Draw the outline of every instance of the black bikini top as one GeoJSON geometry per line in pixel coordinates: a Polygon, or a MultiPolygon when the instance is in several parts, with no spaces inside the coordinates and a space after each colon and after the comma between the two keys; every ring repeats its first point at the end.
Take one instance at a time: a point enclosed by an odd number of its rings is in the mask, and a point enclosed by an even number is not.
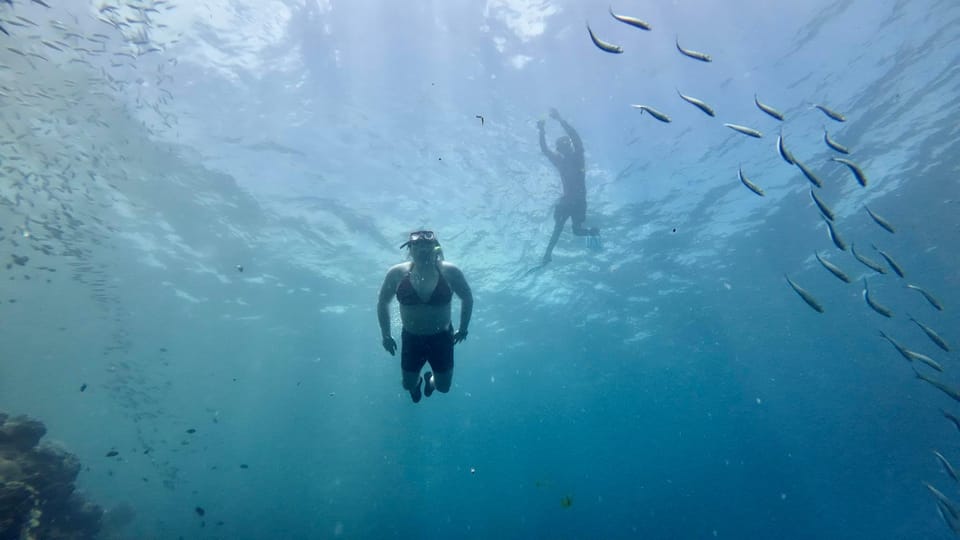
{"type": "Polygon", "coordinates": [[[442,271],[438,268],[439,275],[437,283],[428,301],[423,302],[413,285],[410,278],[410,272],[407,273],[397,286],[396,293],[398,302],[403,305],[423,305],[440,306],[450,304],[452,297],[452,291],[444,277],[442,271]]]}

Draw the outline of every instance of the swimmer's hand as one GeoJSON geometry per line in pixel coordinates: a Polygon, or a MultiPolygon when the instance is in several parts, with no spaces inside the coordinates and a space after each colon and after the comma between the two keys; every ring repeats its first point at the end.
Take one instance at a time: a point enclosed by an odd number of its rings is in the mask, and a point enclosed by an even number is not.
{"type": "Polygon", "coordinates": [[[556,108],[550,108],[549,113],[550,117],[556,120],[560,120],[560,115],[556,108]]]}
{"type": "Polygon", "coordinates": [[[543,119],[539,119],[537,122],[537,127],[539,131],[544,131],[545,127],[545,122],[543,119]]]}
{"type": "Polygon", "coordinates": [[[388,336],[382,339],[382,345],[386,351],[390,353],[391,355],[395,355],[397,349],[397,345],[395,341],[392,337],[388,336]]]}
{"type": "Polygon", "coordinates": [[[467,338],[468,332],[465,330],[459,330],[454,334],[453,338],[454,344],[457,344],[463,341],[467,338]]]}

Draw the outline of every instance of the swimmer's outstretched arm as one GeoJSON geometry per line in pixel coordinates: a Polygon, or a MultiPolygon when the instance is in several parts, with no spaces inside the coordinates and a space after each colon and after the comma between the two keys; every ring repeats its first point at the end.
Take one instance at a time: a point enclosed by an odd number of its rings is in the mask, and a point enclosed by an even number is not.
{"type": "Polygon", "coordinates": [[[574,146],[574,150],[578,153],[583,153],[583,146],[581,138],[575,129],[564,119],[560,115],[556,109],[551,109],[551,116],[559,123],[571,140],[574,146]]]}
{"type": "Polygon", "coordinates": [[[459,268],[452,264],[446,263],[449,264],[447,275],[452,290],[461,300],[460,324],[457,333],[461,336],[460,340],[465,339],[472,315],[473,303],[473,299],[472,292],[462,272],[459,268]]]}
{"type": "Polygon", "coordinates": [[[539,143],[541,151],[552,163],[557,164],[560,157],[557,153],[553,151],[547,146],[545,138],[545,129],[543,120],[539,120],[537,125],[539,133],[539,143]]]}
{"type": "Polygon", "coordinates": [[[391,336],[389,305],[396,294],[396,289],[398,282],[398,277],[400,274],[395,266],[389,270],[385,278],[378,295],[377,312],[379,325],[381,330],[383,346],[389,353],[394,354],[396,350],[396,345],[391,336]]]}

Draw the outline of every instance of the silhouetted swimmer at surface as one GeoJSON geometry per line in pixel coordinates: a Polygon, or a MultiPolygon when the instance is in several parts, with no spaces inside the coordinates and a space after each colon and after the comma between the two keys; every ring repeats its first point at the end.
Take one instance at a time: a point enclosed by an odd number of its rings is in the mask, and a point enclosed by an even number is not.
{"type": "Polygon", "coordinates": [[[594,249],[600,249],[599,229],[583,227],[586,215],[585,161],[582,141],[575,129],[559,115],[556,109],[550,108],[550,117],[557,121],[567,134],[557,139],[555,152],[549,148],[545,139],[545,124],[543,120],[538,120],[539,142],[541,150],[557,169],[561,177],[563,192],[554,209],[554,229],[540,266],[547,265],[552,259],[552,252],[568,218],[572,223],[572,231],[574,235],[588,237],[588,246],[594,249]]]}
{"type": "Polygon", "coordinates": [[[410,233],[409,238],[400,248],[407,247],[412,260],[395,265],[389,269],[380,290],[377,311],[382,337],[382,346],[393,356],[398,346],[391,335],[389,304],[395,296],[400,306],[402,330],[401,363],[403,388],[409,391],[414,403],[420,402],[422,395],[431,396],[434,390],[447,393],[451,386],[454,363],[453,351],[454,345],[466,339],[473,306],[472,294],[463,274],[457,266],[443,260],[441,247],[434,232],[423,230],[410,233]],[[461,299],[460,329],[454,332],[451,321],[451,304],[453,293],[461,299]],[[422,369],[427,362],[433,370],[420,375],[422,369]]]}

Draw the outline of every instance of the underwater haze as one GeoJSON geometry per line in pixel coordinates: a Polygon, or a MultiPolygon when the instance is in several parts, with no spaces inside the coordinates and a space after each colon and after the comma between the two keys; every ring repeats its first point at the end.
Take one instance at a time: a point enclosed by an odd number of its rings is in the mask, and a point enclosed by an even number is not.
{"type": "MultiPolygon", "coordinates": [[[[960,532],[960,488],[949,465],[960,460],[960,356],[960,4],[956,0],[654,1],[432,0],[401,2],[366,0],[16,0],[0,3],[0,357],[0,410],[42,420],[47,437],[80,459],[79,491],[107,511],[100,537],[155,539],[370,538],[947,539],[960,532]],[[375,303],[388,267],[408,259],[399,246],[417,229],[436,230],[445,256],[465,274],[476,301],[468,339],[457,345],[452,389],[414,403],[401,385],[400,361],[382,348],[375,303]],[[592,249],[566,225],[549,264],[540,268],[561,187],[559,175],[538,145],[537,122],[545,120],[548,145],[562,134],[551,107],[577,130],[585,146],[587,224],[600,230],[602,250],[592,249]],[[613,18],[611,12],[649,22],[649,31],[613,18]],[[678,92],[709,104],[715,117],[679,97],[678,92]],[[710,55],[709,63],[681,53],[679,47],[710,55]],[[632,105],[644,105],[670,118],[667,123],[632,105]],[[758,108],[757,101],[782,112],[782,121],[758,108]],[[759,139],[724,123],[760,131],[759,139]]],[[[393,336],[400,339],[400,319],[392,302],[393,336]]]]}

